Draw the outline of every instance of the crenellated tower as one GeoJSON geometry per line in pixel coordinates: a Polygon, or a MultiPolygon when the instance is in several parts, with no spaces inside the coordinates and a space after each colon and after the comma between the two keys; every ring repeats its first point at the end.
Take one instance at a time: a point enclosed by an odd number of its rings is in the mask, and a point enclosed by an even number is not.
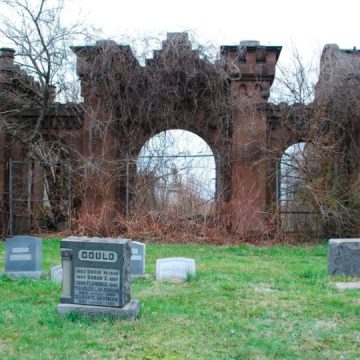
{"type": "Polygon", "coordinates": [[[255,231],[262,231],[265,224],[263,216],[266,208],[268,173],[268,166],[264,159],[264,153],[267,146],[267,118],[265,109],[270,92],[270,88],[274,80],[277,61],[279,57],[282,47],[278,46],[263,46],[257,41],[241,41],[239,46],[221,46],[221,55],[229,79],[233,104],[235,109],[232,124],[231,180],[232,184],[231,209],[232,209],[231,222],[235,230],[242,232],[255,231]]]}

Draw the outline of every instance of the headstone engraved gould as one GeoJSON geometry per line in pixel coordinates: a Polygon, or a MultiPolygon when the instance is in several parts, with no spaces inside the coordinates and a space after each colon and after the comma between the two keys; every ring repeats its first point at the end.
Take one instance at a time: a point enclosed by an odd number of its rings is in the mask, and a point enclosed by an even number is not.
{"type": "Polygon", "coordinates": [[[125,288],[121,288],[120,259],[116,251],[111,251],[91,249],[87,249],[78,251],[79,264],[74,269],[74,303],[88,305],[115,306],[122,306],[129,301],[129,294],[124,292],[125,288]],[[101,267],[96,266],[96,262],[101,263],[101,267]],[[113,269],[105,265],[113,265],[113,269]]]}
{"type": "Polygon", "coordinates": [[[82,314],[91,316],[102,315],[114,317],[135,318],[139,309],[140,303],[136,300],[130,301],[130,264],[131,252],[130,241],[124,239],[76,237],[69,237],[61,241],[61,250],[63,274],[62,287],[62,292],[58,309],[58,314],[64,314],[72,311],[76,311],[82,314]]]}

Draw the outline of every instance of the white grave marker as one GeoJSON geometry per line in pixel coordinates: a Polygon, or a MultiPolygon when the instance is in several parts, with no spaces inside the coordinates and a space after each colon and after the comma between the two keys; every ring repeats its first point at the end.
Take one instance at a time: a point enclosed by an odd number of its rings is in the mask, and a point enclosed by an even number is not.
{"type": "Polygon", "coordinates": [[[60,283],[61,285],[62,281],[62,276],[63,272],[62,265],[56,265],[58,266],[53,266],[50,271],[50,277],[53,282],[60,283]]]}
{"type": "Polygon", "coordinates": [[[185,281],[189,275],[195,276],[196,272],[196,267],[194,259],[178,257],[173,258],[157,259],[156,264],[156,280],[166,280],[185,281]]]}

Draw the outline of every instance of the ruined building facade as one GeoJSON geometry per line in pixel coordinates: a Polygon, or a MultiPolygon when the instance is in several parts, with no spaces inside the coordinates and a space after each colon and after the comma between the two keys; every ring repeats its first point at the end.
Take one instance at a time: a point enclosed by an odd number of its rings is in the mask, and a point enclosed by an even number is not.
{"type": "MultiPolygon", "coordinates": [[[[231,231],[262,233],[269,227],[269,213],[277,211],[279,186],[277,179],[281,155],[288,146],[302,140],[301,119],[312,115],[311,107],[294,109],[291,116],[298,125],[295,129],[283,124],[280,107],[271,106],[268,101],[282,46],[264,46],[256,41],[242,41],[239,46],[221,46],[220,59],[213,65],[192,48],[186,34],[169,34],[161,50],[154,51],[154,56],[143,65],[139,63],[128,46],[121,46],[109,41],[97,42],[94,46],[72,47],[77,57],[77,71],[81,84],[83,104],[52,104],[41,126],[41,137],[61,144],[62,149],[55,152],[66,165],[64,171],[71,171],[73,179],[64,186],[72,196],[63,198],[63,206],[85,232],[93,226],[94,220],[100,220],[103,228],[111,229],[118,214],[125,214],[125,202],[133,195],[126,189],[137,169],[125,162],[129,157],[136,158],[141,148],[149,138],[165,130],[178,129],[189,130],[204,139],[217,157],[217,211],[220,221],[231,231]]],[[[40,156],[23,141],[21,131],[31,133],[37,118],[36,97],[40,96],[39,85],[14,64],[14,50],[0,48],[0,95],[3,105],[0,109],[9,126],[19,127],[17,132],[5,126],[0,127],[0,198],[2,234],[8,233],[10,224],[14,233],[30,231],[37,202],[47,201],[51,204],[51,199],[44,199],[44,186],[58,186],[41,177],[43,170],[40,162],[16,169],[16,161],[27,161],[40,156]],[[14,170],[19,178],[26,179],[22,193],[22,202],[15,211],[16,189],[14,170]]],[[[334,56],[345,53],[334,46],[324,49],[322,66],[328,69],[334,56]]],[[[48,174],[55,176],[60,167],[48,166],[48,174]]],[[[50,161],[45,154],[42,160],[50,161]]]]}

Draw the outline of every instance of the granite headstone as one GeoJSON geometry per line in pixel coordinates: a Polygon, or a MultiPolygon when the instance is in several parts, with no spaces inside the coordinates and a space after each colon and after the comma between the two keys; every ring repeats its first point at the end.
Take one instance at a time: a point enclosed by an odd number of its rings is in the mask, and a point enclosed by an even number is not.
{"type": "Polygon", "coordinates": [[[42,263],[42,239],[31,236],[14,236],[6,239],[6,258],[5,273],[12,276],[19,277],[40,278],[42,274],[41,261],[42,263]]]}
{"type": "Polygon", "coordinates": [[[140,242],[135,241],[131,241],[131,249],[132,253],[131,258],[131,275],[136,277],[137,276],[143,276],[145,272],[145,261],[146,245],[140,242]]]}
{"type": "Polygon", "coordinates": [[[329,250],[328,271],[328,275],[360,276],[360,239],[329,239],[329,250]]]}
{"type": "Polygon", "coordinates": [[[63,274],[62,291],[60,302],[57,309],[59,314],[62,315],[75,311],[82,315],[117,317],[134,319],[138,313],[140,305],[139,301],[130,299],[130,262],[131,252],[130,241],[124,239],[102,238],[74,237],[69,237],[61,241],[61,250],[63,274]]]}

